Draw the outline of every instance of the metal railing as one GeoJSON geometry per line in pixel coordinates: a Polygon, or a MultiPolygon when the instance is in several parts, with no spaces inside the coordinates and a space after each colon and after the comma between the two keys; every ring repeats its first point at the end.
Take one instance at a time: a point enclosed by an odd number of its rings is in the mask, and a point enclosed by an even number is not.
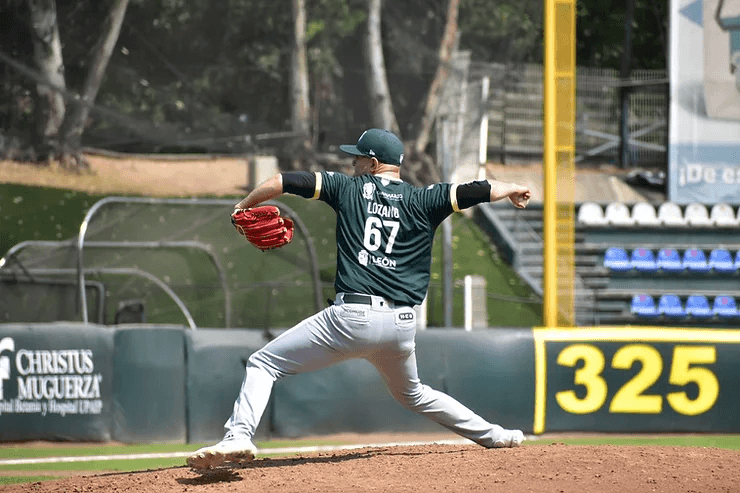
{"type": "MultiPolygon", "coordinates": [[[[621,81],[618,70],[587,67],[578,67],[576,78],[576,162],[597,161],[603,163],[617,163],[620,159],[619,151],[621,118],[619,99],[621,86],[630,88],[627,122],[629,130],[629,159],[632,166],[664,165],[667,161],[667,126],[668,114],[667,75],[665,70],[634,70],[629,81],[621,81]]],[[[474,82],[489,77],[491,89],[487,102],[488,122],[488,146],[490,158],[505,162],[542,157],[543,150],[543,66],[536,64],[503,64],[473,63],[471,69],[470,89],[476,92],[469,97],[470,104],[479,105],[479,90],[474,82]]],[[[471,115],[478,115],[476,108],[471,108],[471,115]]],[[[478,137],[470,132],[469,139],[478,137]]],[[[476,124],[471,120],[468,125],[476,124]]]]}

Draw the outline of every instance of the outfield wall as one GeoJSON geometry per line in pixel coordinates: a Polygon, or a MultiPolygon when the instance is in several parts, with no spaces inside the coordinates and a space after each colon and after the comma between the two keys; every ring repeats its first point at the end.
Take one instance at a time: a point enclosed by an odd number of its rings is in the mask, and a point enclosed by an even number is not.
{"type": "MultiPolygon", "coordinates": [[[[567,330],[527,329],[496,329],[468,332],[456,328],[423,330],[417,334],[417,357],[421,382],[452,395],[488,420],[531,433],[558,431],[639,432],[740,432],[737,391],[740,331],[699,329],[623,328],[596,328],[567,330]]],[[[247,357],[267,342],[263,331],[210,329],[194,331],[170,326],[109,326],[58,323],[36,325],[0,324],[0,441],[51,440],[200,443],[220,439],[240,386],[247,357]]],[[[364,360],[352,360],[332,367],[278,381],[258,431],[258,439],[349,432],[416,432],[439,431],[438,425],[401,407],[389,394],[374,368],[364,360]]]]}

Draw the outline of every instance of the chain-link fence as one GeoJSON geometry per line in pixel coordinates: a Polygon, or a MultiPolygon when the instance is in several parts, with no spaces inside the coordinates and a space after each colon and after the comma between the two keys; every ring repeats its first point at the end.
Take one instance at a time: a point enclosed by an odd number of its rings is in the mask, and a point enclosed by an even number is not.
{"type": "Polygon", "coordinates": [[[193,328],[287,328],[320,309],[331,292],[335,257],[334,251],[321,247],[333,239],[333,218],[326,208],[318,209],[315,204],[303,204],[312,209],[309,226],[285,203],[276,203],[297,225],[293,243],[267,256],[235,234],[227,218],[234,201],[214,199],[153,199],[130,197],[109,197],[94,204],[82,224],[79,238],[57,242],[28,240],[11,248],[0,265],[3,299],[0,303],[0,322],[18,321],[41,322],[68,320],[106,324],[133,322],[183,325],[193,328]]]}
{"type": "MultiPolygon", "coordinates": [[[[522,161],[540,161],[543,150],[543,70],[540,64],[514,64],[510,65],[473,63],[470,73],[470,104],[467,121],[471,131],[465,133],[472,138],[477,138],[478,115],[481,110],[481,81],[487,76],[491,88],[487,102],[488,122],[488,156],[490,160],[506,163],[522,161]]],[[[620,108],[620,80],[618,70],[581,67],[577,69],[576,104],[576,162],[585,163],[613,164],[619,162],[621,113],[620,108]]],[[[663,167],[666,162],[667,122],[667,92],[666,73],[662,70],[636,70],[632,74],[628,97],[629,159],[631,166],[663,167]]]]}

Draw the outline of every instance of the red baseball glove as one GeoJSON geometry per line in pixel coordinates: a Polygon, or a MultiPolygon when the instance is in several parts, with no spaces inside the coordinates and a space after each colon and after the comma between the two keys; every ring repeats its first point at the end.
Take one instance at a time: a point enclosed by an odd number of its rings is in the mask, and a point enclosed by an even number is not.
{"type": "Polygon", "coordinates": [[[294,224],[292,220],[281,216],[278,208],[274,206],[261,206],[248,209],[236,209],[231,216],[231,221],[237,231],[247,239],[253,245],[261,250],[269,250],[281,247],[291,242],[294,234],[294,224]]]}

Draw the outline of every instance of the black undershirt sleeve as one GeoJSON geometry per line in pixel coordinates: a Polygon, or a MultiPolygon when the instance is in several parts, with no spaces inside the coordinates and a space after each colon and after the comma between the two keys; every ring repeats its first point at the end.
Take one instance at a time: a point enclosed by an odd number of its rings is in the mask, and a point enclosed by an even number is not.
{"type": "Polygon", "coordinates": [[[297,195],[306,198],[311,198],[314,196],[316,187],[316,175],[312,172],[302,171],[281,172],[282,178],[283,192],[297,195]]]}
{"type": "Polygon", "coordinates": [[[480,180],[458,185],[456,191],[458,208],[463,209],[482,203],[490,201],[491,186],[489,182],[485,180],[480,180]]]}

